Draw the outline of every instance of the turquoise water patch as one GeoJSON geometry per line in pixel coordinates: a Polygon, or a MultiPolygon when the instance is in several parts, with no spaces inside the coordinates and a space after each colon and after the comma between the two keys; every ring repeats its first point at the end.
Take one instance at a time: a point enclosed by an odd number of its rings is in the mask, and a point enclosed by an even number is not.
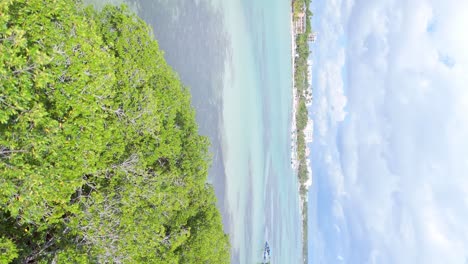
{"type": "Polygon", "coordinates": [[[297,186],[297,179],[290,166],[290,130],[292,93],[290,15],[290,1],[223,1],[222,5],[224,9],[227,31],[231,41],[231,55],[227,65],[224,81],[223,136],[223,149],[226,172],[226,204],[229,214],[232,246],[234,247],[234,263],[251,263],[261,260],[262,247],[265,240],[269,240],[272,250],[272,263],[299,263],[301,259],[301,227],[297,186]]]}

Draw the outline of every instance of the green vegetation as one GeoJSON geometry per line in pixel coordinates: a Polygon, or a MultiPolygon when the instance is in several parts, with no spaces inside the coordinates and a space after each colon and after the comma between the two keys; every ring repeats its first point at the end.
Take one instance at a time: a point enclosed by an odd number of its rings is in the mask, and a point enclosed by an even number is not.
{"type": "Polygon", "coordinates": [[[224,234],[212,187],[206,183],[207,169],[209,165],[208,140],[199,135],[188,91],[164,60],[163,55],[146,24],[122,7],[105,7],[100,13],[74,0],[49,1],[35,0],[8,0],[0,2],[0,255],[1,263],[229,263],[229,238],[224,234]]]}
{"type": "MultiPolygon", "coordinates": [[[[300,12],[303,12],[303,8],[306,7],[306,11],[307,17],[310,17],[312,14],[308,7],[310,6],[311,0],[292,0],[292,7],[294,18],[298,18],[297,17],[300,12]]],[[[310,19],[308,19],[308,22],[310,22],[310,19]]]]}
{"type": "Polygon", "coordinates": [[[308,35],[312,32],[310,18],[313,15],[309,9],[310,4],[310,0],[295,0],[293,3],[293,10],[296,18],[298,12],[306,12],[306,31],[302,34],[297,34],[296,39],[296,51],[297,55],[295,59],[295,71],[294,75],[295,81],[295,87],[297,91],[298,109],[296,113],[297,148],[298,166],[298,177],[300,185],[300,192],[301,200],[304,201],[302,206],[303,226],[303,250],[305,264],[307,261],[308,256],[307,253],[308,248],[307,241],[307,195],[308,191],[306,187],[306,182],[308,178],[306,150],[306,144],[304,130],[307,125],[308,119],[308,111],[306,105],[306,100],[309,95],[308,88],[310,84],[307,74],[307,61],[310,53],[308,43],[308,35]]]}

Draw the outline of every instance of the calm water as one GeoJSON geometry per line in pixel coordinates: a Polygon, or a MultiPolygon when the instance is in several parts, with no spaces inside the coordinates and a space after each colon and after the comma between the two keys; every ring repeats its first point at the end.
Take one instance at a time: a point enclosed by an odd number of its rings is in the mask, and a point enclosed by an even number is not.
{"type": "MultiPolygon", "coordinates": [[[[208,136],[212,142],[213,164],[210,174],[210,181],[214,184],[223,216],[224,225],[231,238],[233,263],[254,263],[262,261],[263,243],[268,239],[272,252],[272,263],[301,263],[301,226],[298,197],[297,180],[290,167],[290,145],[291,85],[290,0],[198,0],[140,0],[127,2],[141,17],[151,25],[168,62],[180,75],[183,82],[190,87],[201,133],[208,136]]],[[[123,1],[108,1],[115,4],[123,1]]]]}

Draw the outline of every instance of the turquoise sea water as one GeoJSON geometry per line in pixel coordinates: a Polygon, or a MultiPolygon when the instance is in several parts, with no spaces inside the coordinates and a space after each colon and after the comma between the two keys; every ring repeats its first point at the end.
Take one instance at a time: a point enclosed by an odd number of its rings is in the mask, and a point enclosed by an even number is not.
{"type": "Polygon", "coordinates": [[[273,254],[272,263],[301,263],[301,241],[299,207],[296,177],[293,175],[290,165],[290,151],[291,81],[290,1],[286,0],[258,0],[256,1],[222,1],[225,18],[225,23],[231,44],[231,59],[226,68],[223,97],[224,102],[223,115],[223,152],[226,175],[226,207],[228,211],[232,245],[235,251],[233,263],[252,263],[260,259],[262,246],[266,239],[270,242],[273,254]]]}
{"type": "Polygon", "coordinates": [[[99,7],[106,3],[118,4],[125,2],[151,26],[168,62],[180,75],[181,80],[190,87],[201,133],[209,137],[212,143],[213,165],[209,177],[215,188],[223,218],[224,227],[230,236],[232,247],[232,263],[258,263],[262,261],[263,247],[266,239],[270,244],[272,254],[271,263],[302,263],[301,225],[297,178],[290,167],[290,133],[292,98],[292,81],[290,17],[290,0],[87,0],[99,7]]]}

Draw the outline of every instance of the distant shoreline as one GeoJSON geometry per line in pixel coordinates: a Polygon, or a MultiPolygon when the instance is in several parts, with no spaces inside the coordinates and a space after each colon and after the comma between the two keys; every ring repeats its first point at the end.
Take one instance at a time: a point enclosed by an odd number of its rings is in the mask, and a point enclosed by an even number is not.
{"type": "MultiPolygon", "coordinates": [[[[296,40],[296,34],[294,24],[294,18],[293,1],[291,1],[290,23],[291,39],[291,53],[292,75],[292,110],[291,127],[290,131],[291,135],[291,166],[294,172],[294,175],[298,176],[298,172],[297,145],[297,121],[296,117],[298,105],[297,89],[295,83],[295,73],[296,75],[295,66],[295,59],[297,47],[296,40]]],[[[304,214],[303,205],[305,201],[302,198],[299,192],[301,183],[299,181],[298,189],[300,204],[300,208],[301,220],[304,221],[304,214]]],[[[301,225],[301,235],[303,238],[303,233],[305,229],[303,225],[301,225]]]]}
{"type": "Polygon", "coordinates": [[[308,188],[311,182],[311,171],[307,162],[309,151],[307,148],[307,142],[305,132],[308,128],[310,122],[307,107],[312,99],[309,82],[309,77],[307,73],[309,50],[308,44],[309,38],[312,32],[310,22],[311,13],[309,9],[310,0],[291,0],[291,41],[292,63],[292,101],[291,138],[291,166],[298,180],[298,191],[300,203],[300,210],[302,223],[301,227],[303,254],[303,262],[307,263],[308,254],[307,221],[307,198],[308,188]]]}

